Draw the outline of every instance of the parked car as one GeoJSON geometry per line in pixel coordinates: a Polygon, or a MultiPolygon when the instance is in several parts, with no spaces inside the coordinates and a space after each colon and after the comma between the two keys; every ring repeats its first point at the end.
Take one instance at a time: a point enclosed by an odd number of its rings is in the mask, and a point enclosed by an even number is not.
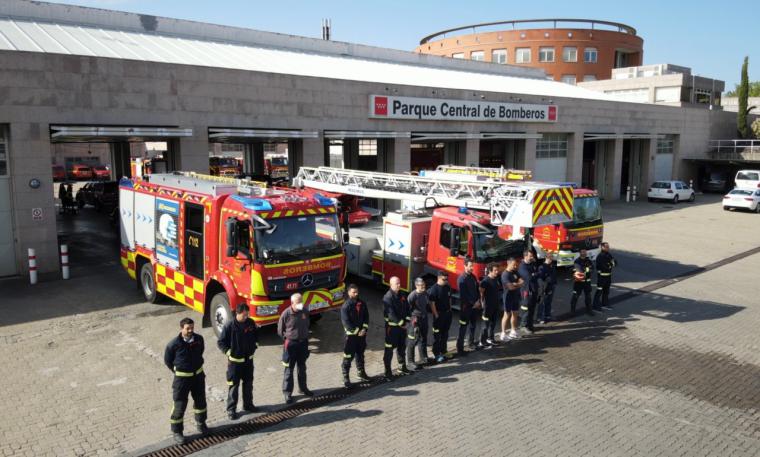
{"type": "Polygon", "coordinates": [[[687,200],[691,202],[695,201],[695,191],[682,181],[655,181],[648,190],[647,196],[649,201],[660,200],[668,200],[677,203],[681,201],[687,200]]]}
{"type": "Polygon", "coordinates": [[[77,204],[81,208],[87,205],[92,205],[98,212],[103,209],[110,210],[117,204],[118,198],[118,181],[108,181],[106,182],[91,182],[86,184],[77,192],[76,197],[77,204]]]}
{"type": "Polygon", "coordinates": [[[75,164],[70,167],[68,174],[69,178],[75,180],[85,180],[92,179],[93,175],[91,167],[83,164],[75,164]]]}
{"type": "Polygon", "coordinates": [[[730,187],[729,177],[728,173],[724,172],[710,172],[709,176],[702,182],[701,188],[703,192],[718,192],[723,193],[727,191],[730,187]]]}
{"type": "Polygon", "coordinates": [[[53,180],[54,182],[65,181],[66,179],[66,172],[64,167],[60,165],[53,165],[52,168],[52,172],[53,180]]]}
{"type": "Polygon", "coordinates": [[[110,170],[107,166],[103,165],[97,165],[92,167],[93,178],[101,180],[109,180],[111,176],[110,170]]]}
{"type": "Polygon", "coordinates": [[[760,213],[760,189],[740,188],[735,188],[723,197],[723,210],[744,209],[760,213]]]}
{"type": "Polygon", "coordinates": [[[755,189],[760,188],[760,170],[741,170],[737,172],[735,179],[735,184],[737,188],[751,188],[755,189]]]}

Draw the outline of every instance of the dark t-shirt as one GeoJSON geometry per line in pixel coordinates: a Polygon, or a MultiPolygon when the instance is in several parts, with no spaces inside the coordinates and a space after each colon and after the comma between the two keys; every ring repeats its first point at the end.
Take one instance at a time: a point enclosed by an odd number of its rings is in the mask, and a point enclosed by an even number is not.
{"type": "Polygon", "coordinates": [[[451,311],[451,287],[446,284],[442,286],[436,283],[428,291],[429,300],[435,302],[436,309],[440,313],[451,311]]]}
{"type": "Polygon", "coordinates": [[[498,277],[493,279],[487,276],[480,282],[480,287],[484,289],[484,312],[489,313],[496,311],[500,305],[501,283],[498,277]]]}
{"type": "Polygon", "coordinates": [[[512,272],[505,270],[502,274],[501,279],[504,291],[503,295],[504,305],[515,305],[519,304],[520,298],[520,287],[513,290],[509,290],[507,286],[509,284],[515,284],[519,281],[520,277],[516,272],[512,272]]]}

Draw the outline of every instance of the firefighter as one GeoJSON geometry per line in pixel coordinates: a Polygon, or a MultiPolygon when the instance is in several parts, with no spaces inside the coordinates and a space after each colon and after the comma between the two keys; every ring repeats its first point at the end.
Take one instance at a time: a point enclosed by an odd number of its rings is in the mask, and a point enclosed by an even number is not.
{"type": "Polygon", "coordinates": [[[218,348],[228,357],[228,364],[226,376],[228,386],[227,409],[228,417],[232,420],[237,420],[238,388],[242,380],[243,409],[248,412],[256,412],[252,397],[252,387],[254,371],[253,357],[257,347],[257,326],[250,318],[248,305],[244,303],[237,304],[235,319],[224,327],[218,340],[218,348]]]}
{"type": "Polygon", "coordinates": [[[526,334],[534,334],[534,328],[533,324],[538,290],[538,272],[535,260],[535,255],[530,249],[523,252],[523,260],[518,269],[518,275],[523,281],[520,292],[521,296],[520,308],[521,312],[521,326],[526,334]]]}
{"type": "Polygon", "coordinates": [[[520,338],[518,331],[517,333],[520,304],[520,291],[524,282],[517,273],[518,269],[519,260],[514,257],[510,257],[507,262],[507,266],[501,276],[501,281],[503,289],[503,297],[502,299],[504,312],[501,325],[502,329],[501,338],[502,343],[520,338]],[[508,325],[511,330],[507,333],[508,325]]]}
{"type": "Polygon", "coordinates": [[[386,332],[384,354],[383,359],[385,371],[384,375],[386,380],[393,380],[393,375],[391,369],[391,364],[394,348],[397,353],[397,359],[400,366],[399,372],[403,374],[408,374],[411,372],[407,369],[405,360],[406,330],[406,324],[411,320],[410,315],[409,307],[406,296],[400,288],[400,279],[394,276],[390,278],[389,284],[390,288],[383,298],[383,303],[386,332]]]}
{"type": "Polygon", "coordinates": [[[433,354],[437,363],[440,363],[446,360],[447,348],[450,327],[452,322],[451,292],[451,288],[448,284],[448,273],[442,270],[437,273],[437,282],[428,290],[431,312],[433,316],[433,354]]]}
{"type": "Polygon", "coordinates": [[[183,426],[184,414],[188,404],[188,394],[193,397],[193,411],[199,432],[204,435],[208,434],[208,428],[206,424],[207,414],[207,406],[205,394],[205,375],[203,371],[203,364],[204,340],[202,336],[194,333],[194,321],[189,318],[185,318],[180,321],[180,334],[168,343],[165,350],[164,359],[165,364],[174,374],[172,389],[173,407],[170,419],[174,440],[177,444],[184,444],[183,426]]]}
{"type": "Polygon", "coordinates": [[[597,280],[597,289],[593,301],[593,309],[611,309],[609,302],[609,294],[612,281],[612,269],[617,266],[616,260],[609,251],[609,245],[606,241],[601,244],[601,253],[596,257],[597,280]]]}
{"type": "Polygon", "coordinates": [[[576,304],[581,293],[583,293],[585,302],[586,312],[589,315],[595,315],[591,308],[591,274],[593,266],[592,261],[588,258],[586,249],[581,249],[579,258],[574,261],[574,282],[571,303],[571,314],[575,315],[576,304]]]}
{"type": "Polygon", "coordinates": [[[366,375],[364,354],[366,347],[366,338],[369,325],[369,314],[367,306],[359,297],[358,285],[350,284],[347,290],[348,298],[341,307],[341,319],[346,336],[345,340],[342,367],[343,378],[345,387],[349,388],[351,385],[349,374],[353,358],[356,357],[357,374],[359,379],[363,381],[369,381],[370,378],[366,375]]]}
{"type": "Polygon", "coordinates": [[[307,387],[306,361],[309,356],[308,342],[310,319],[308,310],[304,307],[301,293],[296,293],[291,296],[291,306],[285,309],[278,320],[277,334],[284,340],[282,359],[284,369],[282,389],[286,405],[294,402],[292,395],[294,386],[293,373],[297,367],[297,380],[300,393],[307,397],[315,396],[307,387]]]}
{"type": "Polygon", "coordinates": [[[499,307],[501,300],[501,291],[502,287],[498,267],[495,263],[489,263],[486,268],[486,277],[479,283],[479,290],[483,307],[482,320],[484,321],[481,338],[481,345],[488,347],[492,347],[497,345],[494,333],[498,317],[499,307]]]}
{"type": "Polygon", "coordinates": [[[467,355],[464,349],[465,335],[469,332],[469,338],[470,346],[474,346],[475,336],[475,332],[481,306],[480,302],[479,287],[478,281],[473,272],[474,266],[471,259],[467,258],[464,261],[464,273],[459,276],[457,283],[460,296],[460,306],[459,331],[456,346],[458,355],[463,356],[467,355]]]}
{"type": "Polygon", "coordinates": [[[407,298],[410,307],[411,317],[407,331],[408,338],[406,350],[406,358],[413,366],[415,370],[419,370],[423,368],[423,364],[427,362],[427,343],[428,325],[427,316],[429,304],[429,296],[427,295],[425,282],[423,278],[419,277],[415,279],[415,290],[411,292],[407,298]],[[419,362],[415,362],[414,352],[415,346],[418,350],[419,362]]]}
{"type": "Polygon", "coordinates": [[[538,310],[538,319],[541,324],[546,324],[552,320],[552,310],[551,306],[557,281],[557,265],[552,253],[547,252],[545,260],[538,268],[539,290],[537,306],[538,310]]]}

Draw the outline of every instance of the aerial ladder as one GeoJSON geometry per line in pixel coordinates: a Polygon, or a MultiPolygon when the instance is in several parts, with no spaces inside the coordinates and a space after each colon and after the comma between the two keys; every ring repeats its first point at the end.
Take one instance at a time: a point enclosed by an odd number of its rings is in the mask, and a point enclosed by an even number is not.
{"type": "Polygon", "coordinates": [[[370,198],[388,199],[417,202],[427,206],[450,206],[487,211],[490,215],[490,222],[493,226],[510,225],[528,228],[541,225],[558,224],[572,220],[572,188],[550,184],[530,182],[513,182],[469,180],[447,180],[436,177],[384,173],[326,167],[301,167],[294,181],[295,187],[308,187],[330,192],[347,194],[370,198]]]}
{"type": "Polygon", "coordinates": [[[452,180],[460,179],[479,180],[516,181],[528,182],[532,180],[532,172],[529,170],[511,169],[502,167],[497,168],[493,167],[482,167],[451,165],[439,165],[435,170],[431,171],[424,170],[419,174],[422,176],[452,180]]]}

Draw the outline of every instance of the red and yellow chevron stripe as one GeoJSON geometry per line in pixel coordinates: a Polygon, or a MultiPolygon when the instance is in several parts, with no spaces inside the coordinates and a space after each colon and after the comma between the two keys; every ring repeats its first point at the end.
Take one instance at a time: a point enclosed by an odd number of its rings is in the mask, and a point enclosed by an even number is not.
{"type": "Polygon", "coordinates": [[[258,211],[257,214],[266,219],[286,217],[310,215],[325,214],[335,213],[335,207],[321,207],[319,208],[311,208],[303,210],[288,210],[266,211],[258,211]]]}
{"type": "Polygon", "coordinates": [[[563,214],[571,220],[573,217],[573,191],[571,187],[561,187],[563,188],[540,190],[536,192],[533,203],[533,225],[536,225],[540,218],[556,214],[563,214]]]}

